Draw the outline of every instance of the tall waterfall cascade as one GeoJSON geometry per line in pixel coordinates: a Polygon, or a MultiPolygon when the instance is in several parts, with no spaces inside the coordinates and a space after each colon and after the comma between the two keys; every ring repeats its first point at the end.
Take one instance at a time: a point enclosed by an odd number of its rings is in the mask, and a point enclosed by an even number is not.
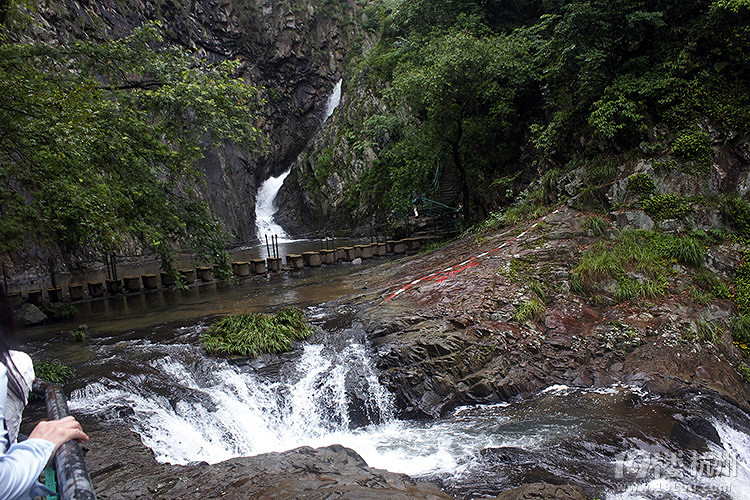
{"type": "Polygon", "coordinates": [[[339,80],[335,85],[333,90],[327,102],[323,123],[324,123],[328,120],[340,103],[341,98],[342,84],[342,80],[339,80]]]}
{"type": "Polygon", "coordinates": [[[255,206],[257,236],[262,241],[265,236],[270,236],[274,235],[278,236],[281,241],[289,241],[290,237],[281,226],[276,223],[274,219],[274,215],[278,209],[275,204],[276,197],[284,181],[291,171],[291,168],[280,175],[276,177],[271,177],[265,181],[263,183],[258,190],[256,197],[256,208],[255,206]]]}
{"type": "MultiPolygon", "coordinates": [[[[256,233],[258,238],[262,241],[265,236],[277,235],[281,242],[286,242],[291,241],[291,237],[287,234],[281,226],[275,222],[274,216],[278,209],[275,203],[276,198],[286,178],[291,171],[291,167],[277,177],[271,177],[262,183],[257,192],[255,209],[256,219],[256,233]]],[[[340,103],[341,98],[342,80],[339,80],[335,85],[333,90],[327,101],[324,116],[321,124],[328,120],[340,103]]]]}

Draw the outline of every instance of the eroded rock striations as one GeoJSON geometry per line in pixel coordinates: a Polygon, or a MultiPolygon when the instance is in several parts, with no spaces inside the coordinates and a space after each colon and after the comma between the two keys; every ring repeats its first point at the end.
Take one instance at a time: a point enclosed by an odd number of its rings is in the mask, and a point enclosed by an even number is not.
{"type": "MultiPolygon", "coordinates": [[[[714,300],[707,304],[695,298],[690,270],[676,264],[668,293],[650,300],[615,301],[612,287],[604,280],[595,284],[597,294],[589,296],[571,292],[571,271],[585,250],[597,240],[581,229],[585,214],[566,207],[545,217],[542,224],[521,237],[522,226],[482,238],[467,237],[425,257],[392,267],[387,278],[369,286],[375,295],[361,307],[377,353],[384,382],[395,395],[403,417],[427,419],[439,417],[459,405],[499,403],[558,384],[580,387],[607,387],[617,383],[635,385],[658,394],[671,394],[684,389],[715,391],[746,409],[750,404],[750,392],[736,370],[744,361],[731,336],[729,326],[734,307],[730,300],[714,300]],[[536,317],[519,320],[519,308],[537,297],[530,289],[532,281],[541,284],[545,293],[543,312],[536,317]],[[396,297],[385,301],[400,287],[434,273],[436,277],[418,282],[396,297]],[[713,338],[701,337],[700,329],[712,324],[713,338]],[[470,265],[451,267],[469,260],[470,265]],[[490,254],[471,260],[489,250],[490,254]]],[[[717,246],[710,250],[721,255],[732,255],[731,246],[717,246]]]]}

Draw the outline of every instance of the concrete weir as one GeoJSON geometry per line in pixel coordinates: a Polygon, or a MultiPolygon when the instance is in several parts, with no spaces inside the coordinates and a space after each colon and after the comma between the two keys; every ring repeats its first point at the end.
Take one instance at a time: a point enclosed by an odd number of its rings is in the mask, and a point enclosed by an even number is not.
{"type": "Polygon", "coordinates": [[[326,249],[327,250],[322,250],[319,252],[321,257],[321,263],[324,264],[328,265],[335,264],[335,251],[326,249]]]}
{"type": "Polygon", "coordinates": [[[254,259],[249,262],[252,268],[253,274],[264,274],[267,272],[266,261],[263,259],[254,259]]]}
{"type": "MultiPolygon", "coordinates": [[[[238,277],[246,277],[250,275],[251,271],[251,262],[232,262],[232,266],[234,274],[238,277]]],[[[265,265],[264,268],[265,271],[265,265]]]]}
{"type": "MultiPolygon", "coordinates": [[[[287,254],[284,262],[278,257],[245,261],[235,261],[231,263],[232,271],[236,279],[240,279],[284,271],[291,271],[350,262],[356,259],[370,259],[382,256],[415,253],[420,249],[423,243],[422,238],[409,238],[400,240],[373,243],[313,251],[306,251],[299,254],[287,254]]],[[[71,282],[65,287],[48,287],[46,299],[42,289],[29,290],[28,297],[23,297],[22,292],[10,292],[9,296],[17,306],[24,302],[41,304],[45,299],[51,302],[66,300],[75,302],[87,299],[97,299],[125,294],[137,294],[175,286],[168,273],[162,271],[157,274],[130,275],[125,277],[101,281],[71,282]]],[[[214,268],[205,266],[178,269],[177,277],[183,286],[212,282],[218,279],[214,268]]]]}

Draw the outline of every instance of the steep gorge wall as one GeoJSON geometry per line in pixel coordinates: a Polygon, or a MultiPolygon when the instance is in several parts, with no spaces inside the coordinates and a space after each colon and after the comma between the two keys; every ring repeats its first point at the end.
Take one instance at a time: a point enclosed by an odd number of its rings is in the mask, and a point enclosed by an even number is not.
{"type": "MultiPolygon", "coordinates": [[[[216,214],[234,236],[233,245],[251,243],[255,238],[255,192],[263,180],[288,168],[318,129],[324,116],[326,101],[336,81],[341,78],[347,58],[357,50],[363,39],[360,29],[365,2],[356,0],[292,1],[246,0],[43,0],[35,6],[32,24],[24,27],[18,38],[29,40],[46,40],[64,44],[81,39],[104,39],[127,35],[133,28],[153,19],[162,22],[166,40],[194,50],[207,60],[238,59],[243,63],[244,77],[255,86],[262,87],[265,104],[259,115],[258,125],[268,142],[268,149],[262,154],[250,154],[239,145],[209,149],[201,163],[207,179],[205,194],[216,214]]],[[[25,262],[23,269],[12,269],[11,274],[24,276],[21,281],[40,279],[48,275],[47,258],[40,256],[25,262]]],[[[69,266],[81,257],[62,256],[69,266]]]]}
{"type": "Polygon", "coordinates": [[[275,217],[289,233],[302,236],[325,234],[362,235],[367,236],[374,226],[380,234],[384,231],[388,213],[377,208],[385,201],[379,199],[376,190],[360,184],[371,170],[378,154],[391,140],[388,130],[370,123],[370,117],[388,112],[378,91],[368,79],[369,70],[363,63],[357,68],[345,74],[340,105],[321,130],[307,145],[297,158],[295,165],[279,193],[277,200],[280,211],[275,217]]]}

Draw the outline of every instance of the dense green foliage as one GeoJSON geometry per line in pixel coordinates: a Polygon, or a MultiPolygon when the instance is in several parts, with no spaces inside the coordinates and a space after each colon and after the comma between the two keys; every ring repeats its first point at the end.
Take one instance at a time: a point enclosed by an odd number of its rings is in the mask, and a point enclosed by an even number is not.
{"type": "Polygon", "coordinates": [[[750,241],[750,202],[737,196],[727,196],[721,205],[721,210],[724,217],[731,225],[734,230],[737,237],[744,242],[750,241]]]}
{"type": "Polygon", "coordinates": [[[746,260],[735,270],[735,278],[734,282],[735,290],[735,299],[738,307],[741,314],[750,315],[750,262],[746,260]]]}
{"type": "Polygon", "coordinates": [[[34,367],[36,378],[49,382],[63,385],[67,383],[70,379],[74,377],[75,373],[72,368],[57,361],[51,361],[47,362],[34,363],[34,367]]]}
{"type": "Polygon", "coordinates": [[[643,173],[639,173],[628,178],[627,189],[638,196],[649,197],[656,193],[656,188],[653,179],[647,174],[643,173]]]}
{"type": "Polygon", "coordinates": [[[678,219],[684,216],[692,210],[684,199],[673,193],[655,194],[646,199],[642,200],[641,204],[645,212],[651,216],[656,221],[660,221],[668,219],[678,219]]]}
{"type": "Polygon", "coordinates": [[[226,61],[212,65],[179,48],[165,44],[155,23],[135,30],[128,38],[103,42],[79,42],[66,47],[40,43],[13,43],[5,32],[0,39],[0,177],[3,187],[0,191],[0,253],[23,247],[32,235],[40,244],[70,252],[82,246],[103,251],[116,251],[125,243],[135,240],[155,250],[169,264],[176,244],[184,244],[198,252],[198,260],[225,264],[224,231],[198,193],[204,177],[197,164],[207,143],[241,142],[250,149],[260,147],[252,113],[258,103],[257,91],[238,77],[238,62],[226,61]]]}
{"type": "MultiPolygon", "coordinates": [[[[461,190],[460,202],[470,222],[481,219],[519,194],[500,180],[512,177],[522,183],[548,170],[586,163],[612,167],[610,159],[629,151],[666,152],[681,171],[700,172],[706,168],[715,150],[705,125],[745,134],[750,124],[750,7],[745,0],[659,0],[654,2],[621,0],[517,0],[504,2],[403,0],[387,2],[369,12],[379,16],[380,42],[369,52],[369,78],[374,93],[385,87],[382,96],[389,107],[369,120],[373,135],[385,133],[391,141],[380,148],[372,170],[364,175],[369,185],[378,187],[383,208],[405,205],[415,193],[427,193],[437,166],[455,171],[461,190]],[[665,136],[652,133],[656,124],[669,132],[665,136]]],[[[668,199],[653,199],[651,209],[663,216],[679,216],[680,208],[668,199]]],[[[609,179],[603,174],[592,181],[600,183],[609,179]]]]}
{"type": "Polygon", "coordinates": [[[220,320],[211,325],[201,339],[206,350],[209,354],[230,355],[237,355],[255,357],[265,353],[275,354],[288,351],[292,349],[294,341],[306,339],[312,332],[312,328],[307,324],[303,314],[297,309],[289,308],[272,315],[268,314],[245,314],[227,317],[220,320]]]}
{"type": "Polygon", "coordinates": [[[40,308],[50,321],[65,321],[74,319],[78,313],[76,306],[70,303],[53,303],[45,302],[40,308]]]}

